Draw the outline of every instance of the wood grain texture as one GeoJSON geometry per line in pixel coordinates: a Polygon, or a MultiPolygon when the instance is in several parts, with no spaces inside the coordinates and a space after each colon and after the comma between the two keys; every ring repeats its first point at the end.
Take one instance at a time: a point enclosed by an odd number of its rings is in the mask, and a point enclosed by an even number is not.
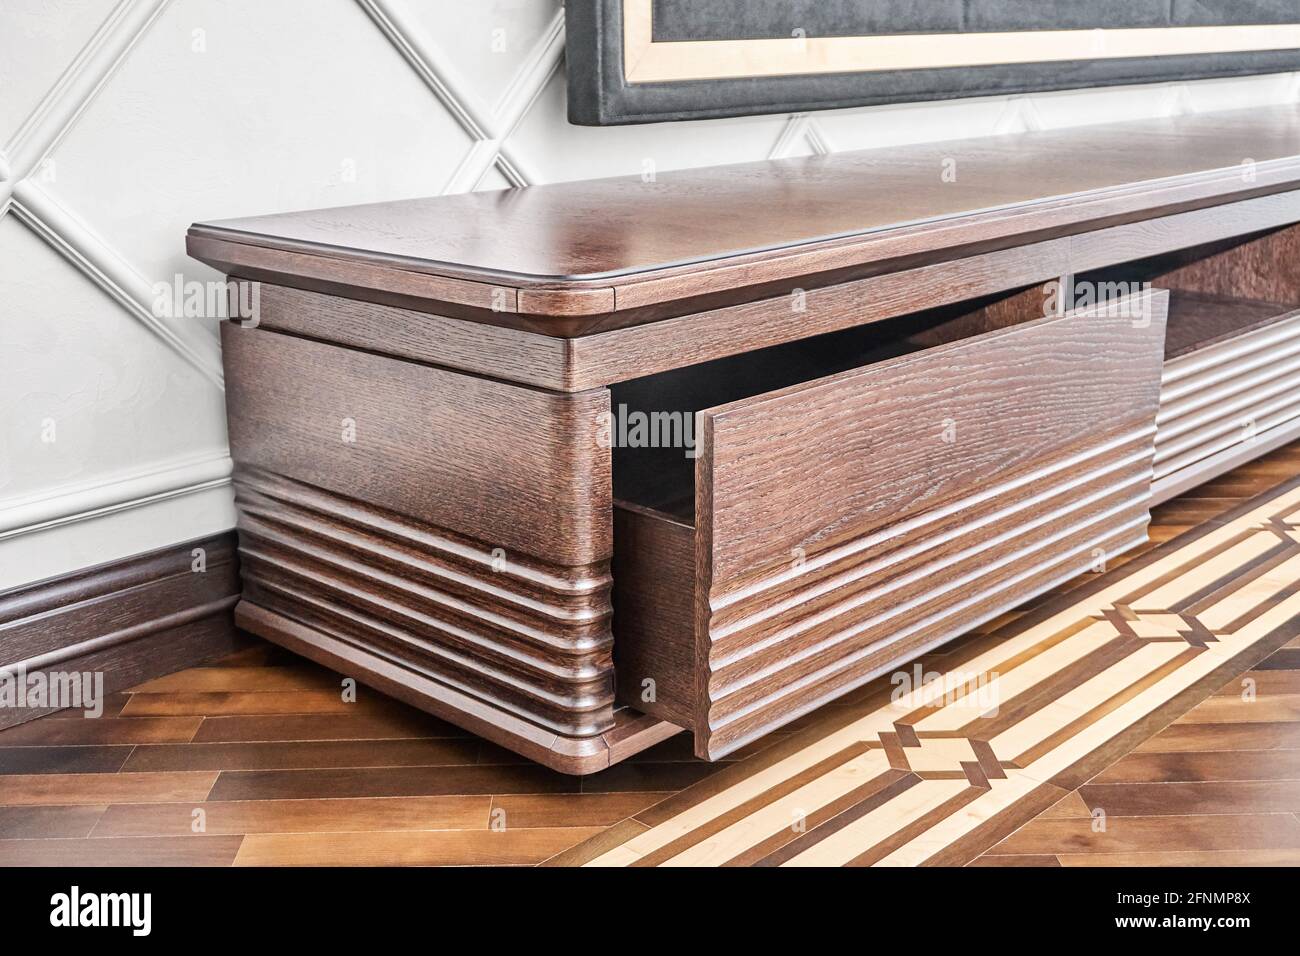
{"type": "Polygon", "coordinates": [[[109,807],[98,819],[89,835],[99,838],[185,836],[193,833],[197,809],[202,811],[204,832],[214,835],[240,835],[252,833],[343,832],[484,829],[488,828],[491,796],[456,796],[251,801],[151,804],[120,804],[109,807]]]}
{"type": "Polygon", "coordinates": [[[242,770],[349,767],[447,766],[464,764],[475,759],[480,749],[479,742],[469,738],[449,740],[344,741],[160,744],[135,746],[121,768],[123,772],[150,772],[219,769],[242,770]]]}
{"type": "Polygon", "coordinates": [[[709,437],[697,468],[697,519],[711,540],[713,589],[720,596],[742,576],[763,577],[790,563],[795,547],[809,555],[853,536],[846,526],[899,521],[960,498],[982,485],[1031,472],[1041,463],[1152,428],[1166,305],[1160,293],[1122,302],[1113,313],[1092,310],[1062,318],[1046,318],[701,413],[709,437]],[[1129,313],[1149,317],[1147,325],[1128,317],[1129,313]]]}
{"type": "Polygon", "coordinates": [[[206,715],[192,740],[206,742],[243,742],[289,740],[354,740],[464,737],[469,733],[421,711],[415,711],[396,703],[390,713],[329,715],[309,714],[235,716],[206,715]]]}
{"type": "Polygon", "coordinates": [[[1156,817],[1119,817],[1110,819],[1104,830],[1095,829],[1092,820],[1069,820],[1033,821],[999,844],[995,855],[1010,854],[1074,853],[1105,854],[1118,853],[1241,850],[1300,850],[1300,821],[1291,813],[1263,814],[1239,813],[1206,815],[1172,815],[1156,817]]]}
{"type": "MultiPolygon", "coordinates": [[[[625,828],[564,857],[596,865],[728,865],[748,862],[780,843],[772,861],[780,865],[962,865],[1010,836],[1041,812],[1052,822],[1092,825],[1088,804],[1057,810],[1071,789],[1191,708],[1241,670],[1261,670],[1296,633],[1300,604],[1295,578],[1300,559],[1295,539],[1280,540],[1273,525],[1294,515],[1300,491],[1293,469],[1283,486],[1183,536],[1091,580],[1078,579],[1023,612],[1007,615],[998,629],[973,634],[826,708],[803,730],[636,817],[643,829],[625,828]],[[871,782],[892,771],[915,779],[901,790],[871,793],[871,782]],[[807,832],[790,841],[791,820],[808,820],[807,832]],[[1203,640],[1202,627],[1214,627],[1214,640],[1203,640]]],[[[1268,469],[1295,465],[1295,448],[1234,481],[1240,489],[1268,487],[1268,469]]],[[[1231,832],[1214,852],[1245,853],[1263,843],[1257,830],[1244,826],[1231,832]]],[[[1283,780],[1292,761],[1273,751],[1255,761],[1283,780]]],[[[1054,856],[1052,849],[1004,848],[999,855],[1054,856]]],[[[1222,480],[1205,497],[1232,499],[1222,480]]]]}
{"type": "Polygon", "coordinates": [[[348,347],[558,391],[582,391],[596,386],[589,377],[581,376],[571,361],[572,343],[564,339],[520,330],[265,283],[259,283],[259,328],[342,345],[348,347]]]}
{"type": "Polygon", "coordinates": [[[1065,866],[1240,866],[1295,865],[1300,856],[1284,821],[1300,812],[1300,713],[1292,691],[1300,682],[1300,662],[1285,648],[1273,651],[1133,751],[1120,757],[1058,804],[980,858],[992,865],[1028,851],[1054,853],[1065,866]]]}
{"type": "Polygon", "coordinates": [[[514,312],[518,306],[516,289],[486,283],[417,273],[406,270],[355,263],[339,257],[307,255],[292,251],[253,247],[215,235],[192,231],[186,238],[187,254],[226,273],[254,280],[268,280],[292,286],[299,285],[336,295],[363,294],[374,288],[384,289],[398,301],[439,301],[490,312],[514,312]]]}
{"type": "Polygon", "coordinates": [[[628,721],[614,716],[609,558],[611,553],[610,454],[595,441],[600,413],[609,407],[604,390],[566,395],[542,392],[227,323],[223,330],[244,591],[237,619],[248,629],[452,720],[544,759],[594,770],[609,763],[610,743],[602,736],[628,721]]]}
{"type": "Polygon", "coordinates": [[[569,774],[593,774],[628,756],[664,740],[679,729],[624,708],[610,708],[610,728],[597,734],[575,737],[564,735],[432,677],[365,649],[320,620],[308,625],[246,601],[236,608],[236,621],[243,627],[329,667],[357,675],[363,683],[401,701],[427,711],[528,758],[569,774]]]}
{"type": "Polygon", "coordinates": [[[476,830],[358,833],[256,834],[245,837],[234,861],[235,866],[435,866],[458,865],[500,866],[535,865],[573,845],[575,841],[598,834],[599,828],[572,828],[565,827],[496,831],[476,830]]]}
{"type": "MultiPolygon", "coordinates": [[[[1076,131],[679,173],[655,182],[614,180],[195,225],[189,238],[194,255],[263,284],[262,329],[223,326],[245,589],[237,620],[247,628],[549,766],[588,774],[691,727],[706,757],[729,755],[902,661],[1006,613],[1038,592],[1144,542],[1165,300],[1033,321],[1046,279],[1157,256],[1182,289],[1179,342],[1167,365],[1157,453],[1162,495],[1244,459],[1232,427],[1244,408],[1266,451],[1300,429],[1283,309],[1296,290],[1285,275],[1231,283],[1239,270],[1286,269],[1300,207],[1300,112],[1286,107],[1076,131]],[[693,405],[704,448],[694,471],[648,468],[597,439],[612,399],[732,361],[749,384],[724,398],[693,405]],[[878,356],[788,367],[778,385],[756,387],[795,343],[813,357],[862,332],[882,337],[878,356]],[[1109,144],[1106,163],[1059,162],[1065,150],[1109,144]],[[956,157],[963,175],[937,189],[929,163],[956,157]],[[1234,156],[1245,144],[1256,154],[1247,176],[1234,156]],[[624,581],[612,598],[611,558],[624,581]],[[888,342],[890,323],[915,327],[888,342]]],[[[179,715],[196,702],[184,694],[129,705],[179,715]]]]}
{"type": "Polygon", "coordinates": [[[20,840],[16,841],[0,840],[0,865],[12,866],[77,868],[86,867],[166,867],[189,866],[215,867],[232,865],[244,839],[238,836],[188,836],[181,838],[126,838],[115,840],[72,839],[41,841],[20,840]]]}
{"type": "MultiPolygon", "coordinates": [[[[1159,867],[1285,867],[1292,868],[1300,865],[1300,849],[1280,849],[1260,848],[1256,849],[1146,851],[1095,853],[1064,853],[1056,857],[1062,867],[1146,868],[1159,867]]],[[[995,861],[1009,858],[986,856],[970,865],[998,865],[995,861]]]]}
{"type": "Polygon", "coordinates": [[[1265,780],[1235,782],[1219,781],[1184,783],[1158,781],[1148,784],[1085,785],[1079,792],[1088,803],[1091,813],[1101,809],[1107,816],[1147,816],[1190,815],[1221,812],[1228,807],[1239,813],[1300,813],[1300,781],[1265,780]]]}
{"type": "Polygon", "coordinates": [[[601,413],[608,411],[608,395],[601,390],[569,395],[550,394],[224,322],[222,332],[231,444],[237,469],[256,468],[340,497],[355,499],[429,525],[473,535],[486,550],[505,548],[507,561],[521,552],[557,565],[576,567],[607,561],[611,555],[608,456],[594,441],[601,413]],[[355,436],[345,437],[350,422],[355,436]]]}
{"type": "Polygon", "coordinates": [[[532,763],[525,763],[504,774],[499,766],[465,764],[453,767],[422,767],[223,771],[207,799],[214,801],[234,801],[289,800],[322,797],[333,799],[383,797],[412,797],[522,793],[579,793],[581,780],[532,763]]]}
{"type": "Polygon", "coordinates": [[[658,174],[650,183],[639,176],[232,220],[190,227],[191,252],[229,272],[238,253],[242,269],[278,270],[280,276],[308,276],[313,269],[333,282],[344,268],[360,272],[347,280],[354,288],[381,289],[422,279],[539,291],[533,309],[550,315],[599,314],[625,309],[904,256],[924,248],[937,258],[952,250],[986,251],[1032,235],[1044,238],[1295,187],[1300,178],[1300,124],[1293,106],[1278,106],[998,137],[658,174]],[[944,163],[955,159],[962,172],[955,182],[943,182],[944,163]],[[1107,156],[1107,162],[1077,162],[1079,154],[1107,156]],[[1254,158],[1250,177],[1242,174],[1242,156],[1254,158]],[[223,248],[198,248],[201,242],[219,242],[223,248]]]}
{"type": "Polygon", "coordinates": [[[13,839],[69,839],[86,837],[107,810],[106,806],[21,806],[17,807],[0,807],[0,840],[13,839]]]}
{"type": "Polygon", "coordinates": [[[747,299],[737,302],[734,295],[694,301],[691,312],[634,310],[623,312],[625,327],[595,329],[572,340],[574,360],[595,380],[615,381],[679,367],[687,357],[693,363],[759,349],[1009,290],[1055,277],[1069,270],[1069,240],[1059,238],[935,263],[905,259],[878,266],[874,271],[845,270],[753,286],[747,299]]]}
{"type": "Polygon", "coordinates": [[[645,709],[680,723],[692,698],[698,754],[715,759],[1064,580],[1145,540],[1152,441],[1165,316],[1164,294],[1150,294],[1140,303],[1030,322],[703,412],[703,452],[696,464],[696,584],[684,588],[685,532],[652,511],[620,508],[619,558],[630,573],[615,585],[633,610],[658,605],[661,626],[635,621],[618,628],[623,699],[632,705],[646,680],[654,681],[659,697],[645,709]],[[691,593],[698,615],[693,630],[683,626],[691,593]],[[682,663],[691,644],[695,645],[694,670],[682,663]],[[652,575],[651,581],[627,582],[632,573],[652,575]]]}
{"type": "Polygon", "coordinates": [[[616,546],[614,603],[615,659],[618,699],[625,704],[682,727],[693,725],[697,696],[696,663],[693,645],[694,619],[689,598],[696,586],[694,567],[695,531],[689,526],[624,504],[614,510],[616,546]]]}
{"type": "Polygon", "coordinates": [[[341,688],[296,693],[292,695],[260,692],[174,693],[133,694],[123,707],[119,716],[132,718],[147,717],[173,717],[209,714],[225,716],[289,714],[349,714],[365,708],[344,699],[341,688]]]}
{"type": "Polygon", "coordinates": [[[1272,301],[1194,292],[1181,289],[1172,289],[1166,341],[1165,358],[1167,362],[1222,344],[1239,340],[1244,336],[1277,323],[1296,310],[1294,306],[1272,301]]]}
{"type": "Polygon", "coordinates": [[[1207,295],[1300,305],[1300,274],[1295,266],[1300,251],[1300,227],[1291,226],[1264,235],[1233,243],[1211,255],[1203,255],[1160,276],[1156,280],[1164,287],[1207,295]]]}
{"type": "Polygon", "coordinates": [[[355,846],[333,862],[437,864],[531,864],[549,858],[658,800],[682,784],[682,767],[692,768],[689,751],[668,748],[638,756],[636,774],[591,783],[599,792],[579,793],[582,784],[416,711],[363,690],[347,715],[317,710],[318,686],[338,687],[342,678],[267,644],[256,643],[244,652],[129,689],[125,711],[134,700],[186,698],[211,709],[194,717],[44,718],[0,733],[0,865],[230,865],[247,836],[276,837],[254,847],[253,856],[285,854],[282,861],[307,863],[355,846]],[[265,699],[264,710],[298,710],[293,716],[222,717],[224,696],[265,699]],[[115,767],[128,752],[136,762],[115,767]],[[207,732],[192,741],[201,723],[207,732]]]}
{"type": "Polygon", "coordinates": [[[616,792],[601,793],[563,794],[524,794],[495,796],[492,800],[492,812],[499,824],[508,827],[563,827],[612,826],[658,802],[669,794],[662,792],[616,792]]]}
{"type": "Polygon", "coordinates": [[[415,523],[401,523],[377,510],[272,478],[259,471],[245,471],[236,482],[246,601],[365,645],[388,659],[557,732],[575,736],[593,735],[611,727],[610,579],[607,565],[571,570],[535,562],[496,561],[491,550],[415,523]]]}
{"type": "Polygon", "coordinates": [[[197,803],[205,799],[217,780],[217,772],[162,772],[158,773],[69,774],[49,773],[25,775],[0,775],[0,805],[15,806],[181,802],[197,803]]]}
{"type": "Polygon", "coordinates": [[[1119,315],[1083,314],[1035,322],[935,349],[813,386],[705,413],[705,451],[697,465],[697,665],[705,676],[695,726],[701,755],[718,756],[1085,569],[1096,555],[1123,552],[1145,538],[1150,447],[1164,319],[1164,299],[1154,296],[1135,313],[1152,316],[1149,329],[1119,315]]]}
{"type": "MultiPolygon", "coordinates": [[[[1176,752],[1153,751],[1131,754],[1116,762],[1093,779],[1099,784],[1121,783],[1182,782],[1293,780],[1300,779],[1300,750],[1291,748],[1265,752],[1238,749],[1222,751],[1211,749],[1176,752]]],[[[1226,731],[1215,736],[1228,740],[1232,739],[1226,731]]]]}
{"type": "MultiPolygon", "coordinates": [[[[1072,273],[1184,249],[1188,245],[1232,241],[1235,236],[1300,220],[1300,192],[1292,192],[1102,229],[1070,237],[1026,242],[1015,247],[932,262],[923,255],[903,257],[865,269],[844,269],[751,286],[741,297],[735,290],[697,298],[687,306],[628,309],[571,328],[555,320],[540,326],[512,313],[461,313],[448,304],[442,316],[430,303],[417,301],[404,308],[314,293],[262,283],[261,320],[264,327],[380,353],[561,391],[580,391],[680,367],[1002,292],[1072,273]]],[[[1170,326],[1175,337],[1183,325],[1170,326]]]]}
{"type": "Polygon", "coordinates": [[[264,283],[260,284],[260,327],[558,391],[579,391],[893,317],[1040,282],[1069,270],[1068,240],[1051,240],[930,265],[891,264],[891,271],[856,279],[833,275],[755,287],[753,301],[715,305],[703,300],[685,315],[634,309],[597,324],[587,322],[580,335],[561,338],[554,326],[540,332],[502,327],[473,318],[455,317],[320,294],[264,283]]]}
{"type": "MultiPolygon", "coordinates": [[[[1148,217],[1118,225],[1107,225],[1069,237],[1069,258],[1072,271],[1081,273],[1113,265],[1157,256],[1209,243],[1230,242],[1263,230],[1276,229],[1293,224],[1299,219],[1300,192],[1291,189],[1161,216],[1148,217]]],[[[1154,280],[1161,277],[1158,273],[1150,277],[1154,280]]]]}
{"type": "Polygon", "coordinates": [[[33,722],[7,729],[3,741],[3,746],[62,746],[97,745],[101,746],[188,742],[193,739],[202,722],[202,717],[194,716],[127,719],[106,717],[93,720],[56,720],[33,722]]]}
{"type": "MultiPolygon", "coordinates": [[[[161,676],[224,654],[239,646],[230,615],[239,591],[234,535],[229,533],[165,548],[0,593],[0,669],[15,674],[102,673],[105,697],[150,677],[161,676]],[[195,549],[202,549],[204,571],[195,571],[195,549]]],[[[0,727],[12,726],[60,708],[43,706],[0,707],[0,727]]]]}
{"type": "Polygon", "coordinates": [[[128,746],[60,746],[51,748],[27,746],[15,748],[0,747],[0,774],[23,774],[43,772],[62,773],[114,773],[120,770],[133,748],[128,746]]]}

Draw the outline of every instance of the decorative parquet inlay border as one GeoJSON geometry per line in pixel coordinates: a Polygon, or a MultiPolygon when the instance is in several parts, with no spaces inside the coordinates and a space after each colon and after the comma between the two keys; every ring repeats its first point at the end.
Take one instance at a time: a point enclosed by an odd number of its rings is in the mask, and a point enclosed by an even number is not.
{"type": "Polygon", "coordinates": [[[1019,825],[1090,775],[1126,735],[1153,732],[1195,702],[1187,698],[1234,666],[1244,668],[1295,634],[1300,620],[1300,482],[1292,482],[1260,500],[1109,575],[951,655],[934,674],[907,674],[917,686],[885,687],[789,741],[782,742],[641,814],[553,862],[595,865],[912,865],[966,862],[992,840],[991,831],[1019,825]]]}

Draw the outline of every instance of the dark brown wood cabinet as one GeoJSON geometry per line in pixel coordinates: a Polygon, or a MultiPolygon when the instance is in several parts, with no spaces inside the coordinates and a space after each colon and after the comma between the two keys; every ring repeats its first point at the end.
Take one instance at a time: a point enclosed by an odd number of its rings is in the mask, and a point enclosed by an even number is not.
{"type": "Polygon", "coordinates": [[[240,625],[565,772],[591,773],[685,729],[702,758],[715,759],[1145,539],[1150,505],[1300,435],[1300,112],[1282,107],[702,170],[197,224],[187,236],[191,254],[258,288],[256,315],[222,328],[244,587],[240,625]]]}
{"type": "Polygon", "coordinates": [[[1095,309],[1038,319],[913,352],[843,373],[702,410],[692,507],[677,514],[631,507],[616,525],[615,552],[620,586],[651,593],[636,611],[617,616],[616,670],[626,699],[653,685],[659,699],[640,706],[694,731],[699,756],[717,758],[922,652],[1145,540],[1167,295],[1153,292],[1095,309]],[[685,667],[663,667],[665,649],[685,667]]]}

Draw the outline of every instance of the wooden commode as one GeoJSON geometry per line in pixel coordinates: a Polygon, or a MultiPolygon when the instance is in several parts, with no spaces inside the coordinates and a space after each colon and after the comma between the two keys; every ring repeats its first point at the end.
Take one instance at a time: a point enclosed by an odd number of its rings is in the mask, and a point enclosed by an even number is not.
{"type": "Polygon", "coordinates": [[[590,774],[685,729],[701,758],[716,759],[1145,540],[1150,506],[1300,435],[1300,110],[1286,106],[677,172],[196,224],[187,233],[189,254],[259,288],[257,315],[222,327],[243,581],[240,626],[563,772],[590,774]]]}

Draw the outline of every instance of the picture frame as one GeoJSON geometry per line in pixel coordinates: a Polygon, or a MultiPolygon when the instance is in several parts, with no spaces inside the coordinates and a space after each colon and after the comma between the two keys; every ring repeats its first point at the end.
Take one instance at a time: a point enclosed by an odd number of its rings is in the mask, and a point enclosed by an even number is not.
{"type": "Polygon", "coordinates": [[[832,109],[882,104],[1269,73],[1300,69],[1300,5],[1288,0],[939,0],[920,5],[902,0],[569,0],[566,7],[570,122],[581,125],[619,125],[832,109]]]}

